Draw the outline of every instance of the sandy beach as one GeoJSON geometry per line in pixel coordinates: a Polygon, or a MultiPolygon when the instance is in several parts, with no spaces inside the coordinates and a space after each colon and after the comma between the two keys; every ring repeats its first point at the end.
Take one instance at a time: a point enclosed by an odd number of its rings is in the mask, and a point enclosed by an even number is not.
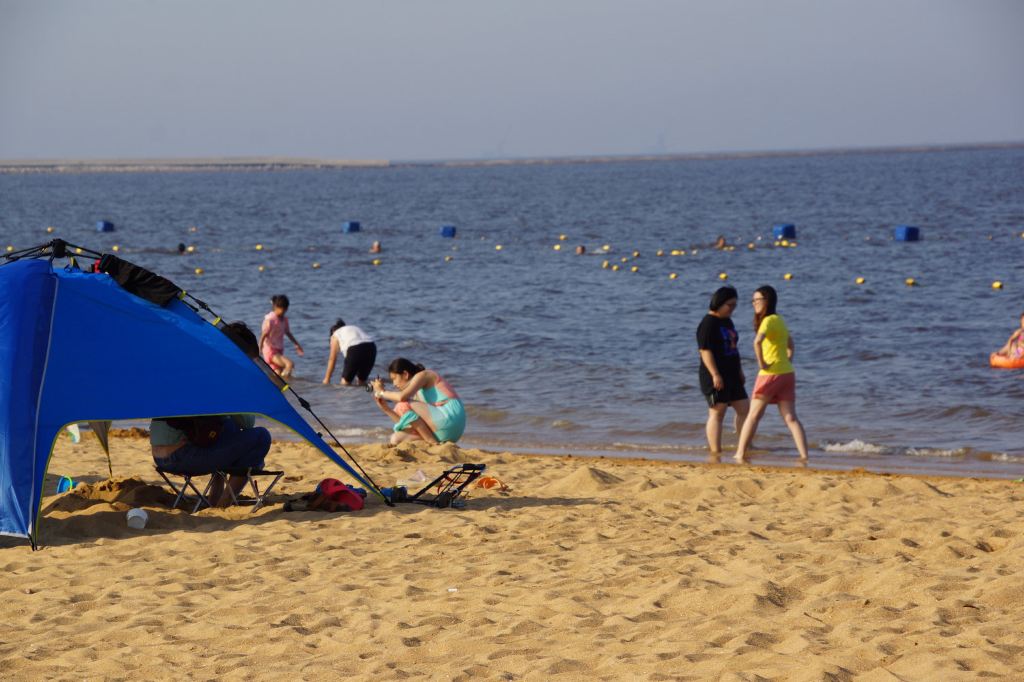
{"type": "Polygon", "coordinates": [[[40,552],[13,538],[0,539],[0,589],[6,610],[0,643],[0,675],[5,679],[305,679],[542,680],[903,680],[1020,679],[1024,672],[1024,585],[1020,578],[1024,533],[1024,484],[1005,481],[931,478],[497,453],[442,447],[361,445],[351,450],[383,486],[421,470],[434,475],[454,461],[482,462],[512,490],[474,488],[465,510],[370,504],[359,513],[283,512],[282,502],[341,472],[306,444],[275,443],[267,463],[288,472],[272,505],[251,515],[245,507],[188,514],[167,509],[168,493],[151,467],[147,439],[124,436],[112,442],[113,481],[108,481],[106,458],[90,434],[77,446],[62,438],[51,462],[47,492],[53,492],[58,474],[82,481],[72,492],[44,499],[40,552]],[[128,529],[124,512],[139,504],[150,513],[144,530],[128,529]]]}

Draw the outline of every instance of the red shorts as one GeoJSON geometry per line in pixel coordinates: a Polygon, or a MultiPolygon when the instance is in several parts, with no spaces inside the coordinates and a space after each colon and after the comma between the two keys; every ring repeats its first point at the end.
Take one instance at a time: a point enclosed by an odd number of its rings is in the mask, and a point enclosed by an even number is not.
{"type": "Polygon", "coordinates": [[[795,373],[791,372],[779,375],[767,374],[759,374],[754,385],[752,398],[763,400],[770,404],[776,404],[780,402],[795,402],[795,373]]]}

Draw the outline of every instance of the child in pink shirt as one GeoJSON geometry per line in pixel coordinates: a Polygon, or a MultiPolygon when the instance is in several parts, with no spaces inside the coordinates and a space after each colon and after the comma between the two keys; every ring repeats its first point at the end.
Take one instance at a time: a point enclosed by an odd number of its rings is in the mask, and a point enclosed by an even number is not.
{"type": "Polygon", "coordinates": [[[265,316],[262,326],[262,332],[260,340],[260,346],[263,359],[283,377],[288,377],[292,375],[294,364],[290,359],[284,356],[284,338],[286,337],[293,342],[296,348],[296,353],[300,356],[304,355],[303,349],[291,333],[289,323],[286,314],[290,303],[288,297],[284,295],[276,295],[271,298],[273,310],[265,316]]]}

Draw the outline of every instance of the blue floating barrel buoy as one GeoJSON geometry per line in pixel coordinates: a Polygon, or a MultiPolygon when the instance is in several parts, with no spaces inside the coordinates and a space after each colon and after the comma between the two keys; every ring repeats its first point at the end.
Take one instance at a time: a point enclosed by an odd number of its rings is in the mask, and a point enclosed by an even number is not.
{"type": "Polygon", "coordinates": [[[96,222],[96,232],[112,232],[116,229],[112,222],[104,220],[96,222]]]}
{"type": "Polygon", "coordinates": [[[912,242],[920,240],[920,232],[918,226],[900,225],[894,229],[894,239],[897,241],[912,242]]]}
{"type": "Polygon", "coordinates": [[[454,238],[456,235],[456,227],[452,225],[444,225],[440,227],[439,233],[442,237],[449,238],[454,238]]]}
{"type": "Polygon", "coordinates": [[[775,240],[784,239],[796,239],[796,232],[795,225],[790,223],[778,223],[773,226],[773,236],[775,240]]]}
{"type": "Polygon", "coordinates": [[[344,222],[342,228],[344,233],[353,233],[361,231],[361,225],[359,221],[348,221],[344,222]]]}

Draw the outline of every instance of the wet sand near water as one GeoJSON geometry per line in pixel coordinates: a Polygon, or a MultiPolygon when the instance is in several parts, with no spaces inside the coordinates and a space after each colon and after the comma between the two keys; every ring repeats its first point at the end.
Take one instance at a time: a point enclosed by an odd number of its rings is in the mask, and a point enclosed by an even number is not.
{"type": "Polygon", "coordinates": [[[1002,481],[686,464],[647,460],[514,455],[456,448],[364,445],[351,450],[384,486],[420,470],[433,475],[455,461],[483,462],[511,491],[474,489],[465,510],[437,510],[411,505],[390,509],[375,501],[358,514],[284,513],[280,502],[342,472],[306,444],[276,443],[267,462],[288,472],[272,505],[251,515],[247,509],[206,510],[194,515],[167,509],[168,495],[151,466],[146,439],[121,437],[111,444],[115,478],[108,482],[106,458],[90,435],[79,446],[62,439],[51,462],[47,494],[62,473],[84,482],[69,494],[45,497],[41,552],[32,553],[24,541],[0,539],[0,589],[5,605],[0,674],[4,679],[179,678],[265,679],[347,677],[352,679],[649,680],[959,680],[1024,676],[1024,583],[1019,579],[1024,548],[1024,484],[1002,481]],[[145,530],[128,529],[124,515],[131,506],[144,506],[150,517],[145,530]]]}

